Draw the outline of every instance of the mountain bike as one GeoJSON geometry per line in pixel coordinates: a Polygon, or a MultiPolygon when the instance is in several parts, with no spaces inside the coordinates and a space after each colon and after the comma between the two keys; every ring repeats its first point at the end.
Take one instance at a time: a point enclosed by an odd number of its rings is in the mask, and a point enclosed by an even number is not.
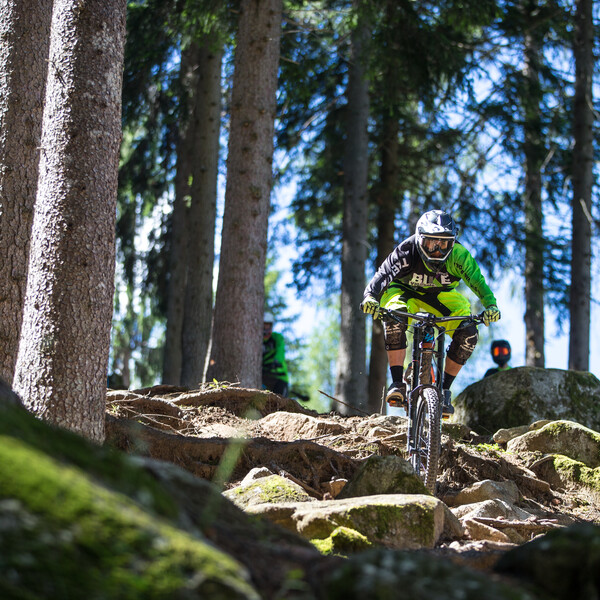
{"type": "Polygon", "coordinates": [[[406,410],[408,418],[407,439],[407,449],[410,463],[429,491],[435,491],[441,447],[442,409],[444,395],[442,389],[445,355],[445,335],[447,330],[442,323],[454,321],[478,324],[483,323],[483,313],[476,315],[441,317],[426,312],[410,313],[398,310],[386,309],[382,307],[379,312],[382,318],[403,322],[403,318],[408,318],[413,331],[412,357],[404,379],[407,384],[407,406],[406,410]]]}

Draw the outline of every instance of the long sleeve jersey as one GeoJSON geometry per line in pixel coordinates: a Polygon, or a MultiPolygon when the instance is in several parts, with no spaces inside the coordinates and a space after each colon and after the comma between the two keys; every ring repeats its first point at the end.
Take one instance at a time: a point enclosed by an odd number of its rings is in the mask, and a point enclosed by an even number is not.
{"type": "Polygon", "coordinates": [[[481,301],[485,308],[497,304],[495,297],[485,280],[476,261],[466,248],[459,243],[455,243],[451,252],[447,259],[436,273],[426,267],[417,249],[416,236],[413,235],[399,244],[383,262],[365,289],[364,296],[372,296],[378,299],[393,281],[401,288],[421,294],[428,294],[451,290],[457,287],[462,279],[481,301]]]}

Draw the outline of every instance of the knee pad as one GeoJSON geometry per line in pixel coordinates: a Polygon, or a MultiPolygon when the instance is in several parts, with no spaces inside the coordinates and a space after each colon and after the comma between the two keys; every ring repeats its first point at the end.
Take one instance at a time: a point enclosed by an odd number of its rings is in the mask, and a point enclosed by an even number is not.
{"type": "Polygon", "coordinates": [[[407,346],[407,341],[406,332],[408,321],[400,323],[394,321],[384,321],[384,330],[385,350],[396,350],[405,349],[407,346]]]}
{"type": "Polygon", "coordinates": [[[448,357],[458,364],[464,365],[473,352],[478,340],[478,332],[476,324],[462,324],[457,328],[447,352],[448,357]]]}

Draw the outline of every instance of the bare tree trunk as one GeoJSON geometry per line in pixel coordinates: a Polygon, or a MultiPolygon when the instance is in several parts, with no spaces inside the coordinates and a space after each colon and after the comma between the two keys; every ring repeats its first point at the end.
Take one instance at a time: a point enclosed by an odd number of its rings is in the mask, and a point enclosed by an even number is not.
{"type": "Polygon", "coordinates": [[[37,182],[40,143],[42,128],[43,106],[52,13],[52,0],[0,0],[0,257],[0,368],[0,377],[8,383],[12,383],[19,342],[25,294],[30,237],[37,182]]]}
{"type": "Polygon", "coordinates": [[[121,135],[121,97],[126,3],[122,0],[87,0],[80,4],[67,0],[55,0],[51,32],[49,70],[44,111],[40,177],[33,224],[27,289],[21,339],[15,371],[14,386],[30,410],[45,420],[75,431],[97,442],[103,442],[107,372],[114,287],[115,233],[118,164],[121,135]]]}
{"type": "Polygon", "coordinates": [[[574,145],[572,173],[573,177],[571,282],[569,307],[570,311],[569,369],[589,371],[590,325],[591,269],[591,251],[592,219],[591,215],[593,176],[593,132],[594,116],[592,83],[594,68],[594,30],[592,10],[593,0],[577,0],[574,46],[575,68],[575,90],[573,124],[574,145]]]}
{"type": "Polygon", "coordinates": [[[194,145],[193,116],[196,91],[198,87],[198,60],[199,50],[197,44],[192,43],[181,52],[180,76],[181,114],[179,125],[179,136],[177,144],[177,170],[175,180],[175,191],[171,221],[169,264],[167,298],[167,312],[162,379],[163,383],[177,385],[181,384],[182,358],[182,338],[187,268],[187,234],[188,208],[191,198],[191,188],[190,184],[194,145]]]}
{"type": "Polygon", "coordinates": [[[210,34],[204,39],[198,57],[198,82],[193,120],[194,142],[192,171],[191,202],[188,221],[187,282],[185,290],[185,305],[182,338],[183,357],[182,364],[182,385],[196,386],[203,381],[212,325],[214,245],[216,213],[221,101],[221,70],[223,50],[218,34],[210,34]]]}
{"type": "Polygon", "coordinates": [[[244,386],[258,388],[261,384],[262,344],[262,319],[264,304],[264,281],[272,173],[274,125],[282,14],[282,0],[242,0],[235,58],[224,216],[218,281],[213,324],[211,362],[208,378],[231,382],[238,381],[244,386]]]}
{"type": "Polygon", "coordinates": [[[524,148],[526,165],[524,205],[525,223],[525,297],[526,309],[524,318],[526,330],[526,366],[545,367],[544,347],[544,264],[545,242],[543,227],[541,184],[541,167],[544,157],[544,150],[541,126],[541,94],[539,76],[540,49],[539,44],[532,34],[525,34],[525,92],[522,99],[524,114],[525,139],[524,148]]]}
{"type": "MultiPolygon", "coordinates": [[[[389,118],[383,120],[382,127],[384,134],[382,146],[380,189],[376,199],[378,212],[377,217],[377,251],[376,268],[380,265],[394,248],[395,234],[394,228],[396,200],[398,193],[398,176],[399,122],[397,116],[392,113],[389,118]]],[[[387,385],[387,355],[385,347],[382,321],[373,319],[369,377],[369,412],[373,413],[381,411],[382,401],[387,385]]]]}
{"type": "MultiPolygon", "coordinates": [[[[346,404],[366,410],[368,402],[366,368],[366,320],[359,307],[365,286],[365,268],[367,252],[368,198],[368,126],[369,105],[368,86],[362,61],[362,53],[369,30],[362,22],[352,34],[350,67],[347,93],[346,124],[347,135],[344,160],[344,205],[343,216],[341,304],[341,325],[339,349],[337,363],[336,397],[346,404]]],[[[336,409],[343,414],[348,413],[350,409],[342,403],[336,409]]]]}

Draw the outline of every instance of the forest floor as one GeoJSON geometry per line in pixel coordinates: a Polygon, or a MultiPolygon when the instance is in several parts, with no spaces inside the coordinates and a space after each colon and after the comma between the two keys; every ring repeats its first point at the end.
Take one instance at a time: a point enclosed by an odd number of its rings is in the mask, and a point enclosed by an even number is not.
{"type": "MultiPolygon", "coordinates": [[[[320,414],[307,410],[297,402],[267,392],[231,387],[190,390],[167,385],[139,390],[109,391],[107,401],[107,437],[120,448],[131,451],[135,446],[144,448],[144,453],[155,458],[170,461],[205,479],[219,480],[224,489],[238,484],[251,468],[265,466],[290,478],[304,487],[309,494],[319,499],[328,497],[330,481],[337,478],[350,478],[362,460],[374,454],[404,456],[406,421],[401,417],[369,416],[344,416],[334,413],[320,414]],[[236,464],[225,476],[219,474],[219,466],[229,444],[233,439],[241,441],[242,449],[236,464]],[[298,419],[304,414],[303,434],[298,434],[298,419]],[[288,427],[284,412],[295,415],[288,427]],[[143,437],[142,447],[134,438],[143,437]]],[[[519,456],[506,452],[489,438],[478,435],[457,424],[460,435],[443,435],[439,480],[436,496],[445,502],[463,488],[485,479],[515,481],[521,494],[520,506],[540,519],[564,525],[582,521],[600,523],[600,498],[585,488],[559,489],[536,477],[529,467],[541,458],[537,455],[519,456]]],[[[454,551],[485,551],[485,545],[466,540],[452,546],[454,551]]],[[[449,552],[448,546],[438,550],[449,552]]]]}

